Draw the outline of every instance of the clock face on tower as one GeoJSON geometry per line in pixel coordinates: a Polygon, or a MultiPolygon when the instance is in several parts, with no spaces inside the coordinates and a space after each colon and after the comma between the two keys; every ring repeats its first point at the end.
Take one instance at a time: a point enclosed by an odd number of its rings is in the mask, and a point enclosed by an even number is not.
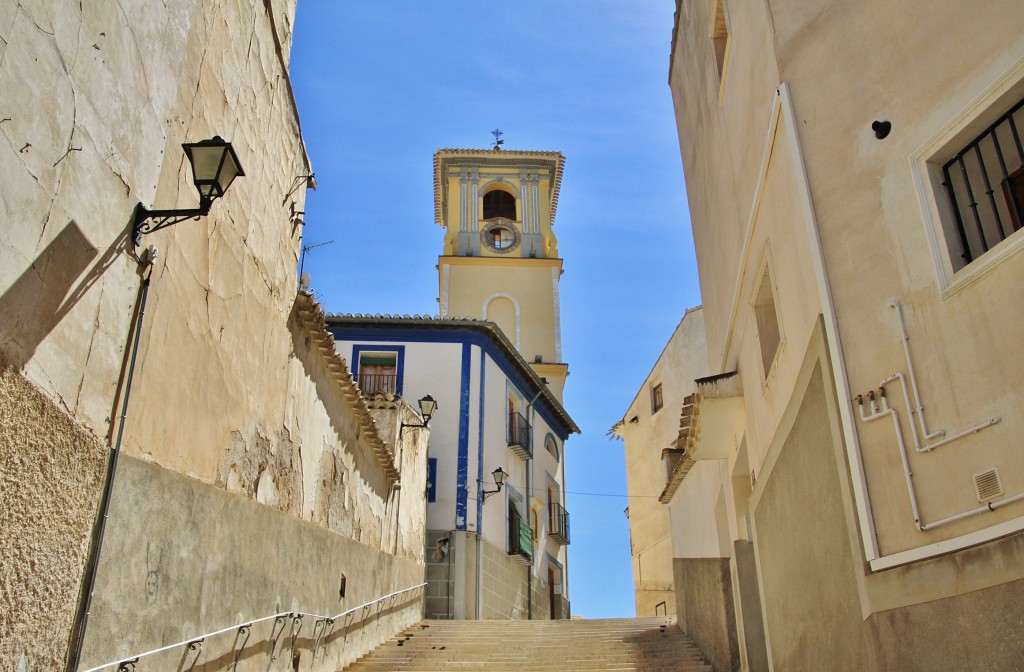
{"type": "Polygon", "coordinates": [[[481,240],[484,245],[493,252],[499,254],[506,254],[514,250],[519,246],[520,240],[519,234],[513,222],[504,218],[496,218],[481,230],[481,240]]]}

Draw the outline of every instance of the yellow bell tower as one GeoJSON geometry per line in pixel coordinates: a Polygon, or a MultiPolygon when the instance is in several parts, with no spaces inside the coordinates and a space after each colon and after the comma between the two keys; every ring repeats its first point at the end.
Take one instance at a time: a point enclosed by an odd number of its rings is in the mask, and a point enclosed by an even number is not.
{"type": "Polygon", "coordinates": [[[443,251],[438,263],[440,315],[484,319],[495,322],[561,401],[568,366],[562,361],[560,323],[559,285],[562,268],[553,227],[565,158],[558,152],[500,150],[499,145],[491,150],[441,149],[434,155],[435,221],[446,229],[443,251]]]}

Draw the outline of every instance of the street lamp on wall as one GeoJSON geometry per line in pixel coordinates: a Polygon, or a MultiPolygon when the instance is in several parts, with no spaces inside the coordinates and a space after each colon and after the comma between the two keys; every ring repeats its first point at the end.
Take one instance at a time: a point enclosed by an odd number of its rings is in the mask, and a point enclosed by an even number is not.
{"type": "Polygon", "coordinates": [[[430,420],[437,407],[436,401],[429,394],[418,400],[419,411],[423,419],[423,423],[415,424],[401,423],[400,432],[408,428],[423,428],[427,427],[430,420]]]}
{"type": "Polygon", "coordinates": [[[218,136],[195,143],[184,143],[182,147],[191,164],[194,183],[200,195],[200,202],[198,208],[170,210],[148,210],[141,203],[137,205],[133,225],[133,242],[138,246],[143,235],[189,219],[195,219],[208,215],[213,200],[223,196],[235,178],[245,175],[237,156],[230,143],[218,136]]]}
{"type": "Polygon", "coordinates": [[[503,470],[500,466],[491,473],[497,487],[493,490],[487,490],[485,489],[481,491],[482,499],[484,503],[489,495],[500,492],[507,480],[509,474],[503,470]]]}

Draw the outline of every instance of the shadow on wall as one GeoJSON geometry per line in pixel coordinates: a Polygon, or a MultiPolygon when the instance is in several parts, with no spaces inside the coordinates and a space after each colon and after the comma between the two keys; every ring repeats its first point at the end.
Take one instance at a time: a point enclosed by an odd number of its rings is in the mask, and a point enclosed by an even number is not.
{"type": "Polygon", "coordinates": [[[331,378],[331,374],[315,351],[315,347],[299,324],[297,313],[299,306],[297,300],[292,309],[288,322],[293,338],[293,350],[309,380],[314,383],[318,399],[322,402],[332,428],[339,440],[338,448],[344,448],[353,456],[356,473],[351,476],[356,477],[377,497],[384,501],[388,501],[390,490],[386,475],[375,457],[360,439],[360,432],[358,423],[353,416],[353,403],[345,399],[331,378]]]}
{"type": "Polygon", "coordinates": [[[72,219],[0,297],[0,350],[15,368],[20,369],[31,359],[40,344],[101,277],[125,248],[128,241],[128,226],[97,261],[98,248],[93,246],[72,219]]]}

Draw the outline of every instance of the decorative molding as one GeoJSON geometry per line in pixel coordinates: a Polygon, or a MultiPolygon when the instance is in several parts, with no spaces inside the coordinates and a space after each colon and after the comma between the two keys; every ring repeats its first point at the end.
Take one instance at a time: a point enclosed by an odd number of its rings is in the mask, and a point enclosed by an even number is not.
{"type": "Polygon", "coordinates": [[[552,288],[554,341],[555,355],[555,361],[562,362],[561,332],[560,323],[560,296],[559,281],[561,270],[556,267],[552,267],[552,288]]]}
{"type": "Polygon", "coordinates": [[[519,303],[514,296],[506,293],[495,293],[483,299],[482,316],[484,320],[488,320],[488,306],[494,299],[501,298],[506,298],[513,304],[515,311],[515,334],[514,345],[517,351],[520,349],[520,318],[521,312],[519,303]]]}

